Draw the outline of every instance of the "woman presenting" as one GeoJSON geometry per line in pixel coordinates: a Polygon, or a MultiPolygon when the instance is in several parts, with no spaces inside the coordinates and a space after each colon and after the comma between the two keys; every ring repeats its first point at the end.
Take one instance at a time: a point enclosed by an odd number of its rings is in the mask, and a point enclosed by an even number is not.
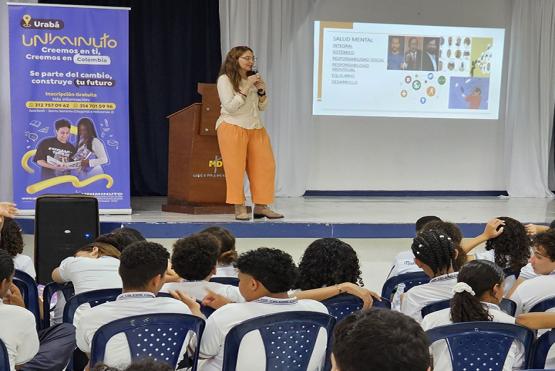
{"type": "Polygon", "coordinates": [[[108,159],[104,145],[97,136],[94,125],[91,119],[84,117],[79,120],[77,125],[78,129],[77,144],[76,142],[77,151],[73,158],[81,161],[81,166],[76,175],[82,180],[90,177],[94,175],[103,174],[102,165],[108,163],[108,159]]]}
{"type": "Polygon", "coordinates": [[[274,201],[275,163],[269,138],[260,117],[260,111],[264,110],[268,103],[264,81],[259,74],[252,74],[255,59],[252,49],[246,46],[236,46],[229,51],[222,65],[217,82],[217,87],[221,105],[221,113],[216,123],[217,136],[225,173],[227,190],[226,203],[235,205],[235,219],[240,220],[249,220],[250,216],[245,205],[245,199],[243,183],[245,170],[249,178],[252,200],[254,204],[254,218],[266,217],[270,219],[282,218],[284,216],[270,209],[267,205],[274,201]]]}

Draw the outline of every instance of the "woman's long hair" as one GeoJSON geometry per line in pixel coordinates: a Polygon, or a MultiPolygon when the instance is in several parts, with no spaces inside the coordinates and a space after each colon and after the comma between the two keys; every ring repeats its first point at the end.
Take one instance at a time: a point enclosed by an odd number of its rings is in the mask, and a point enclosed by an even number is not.
{"type": "Polygon", "coordinates": [[[240,69],[238,60],[245,52],[249,51],[254,53],[252,49],[246,46],[236,46],[231,49],[227,54],[225,60],[224,60],[220,69],[219,76],[223,75],[227,75],[231,82],[234,90],[239,93],[239,85],[242,78],[240,74],[240,69]]]}
{"type": "Polygon", "coordinates": [[[118,249],[111,245],[106,243],[98,242],[94,242],[81,247],[75,252],[89,252],[89,253],[93,251],[94,247],[98,247],[98,257],[107,256],[119,259],[121,255],[121,253],[118,249]]]}
{"type": "Polygon", "coordinates": [[[90,118],[84,117],[79,120],[77,124],[78,131],[77,138],[77,146],[81,146],[81,141],[83,141],[88,149],[92,152],[92,142],[94,138],[97,138],[97,135],[96,130],[92,121],[90,118]],[[79,126],[82,126],[81,125],[85,126],[87,129],[88,137],[82,139],[79,133],[79,126]]]}
{"type": "Polygon", "coordinates": [[[504,273],[502,269],[494,263],[486,260],[472,260],[462,267],[458,274],[457,281],[466,283],[474,291],[474,295],[465,291],[459,293],[455,293],[451,301],[451,319],[454,323],[476,321],[491,321],[492,317],[487,310],[482,304],[480,298],[486,293],[493,290],[493,287],[498,284],[502,285],[504,278],[504,273]]]}

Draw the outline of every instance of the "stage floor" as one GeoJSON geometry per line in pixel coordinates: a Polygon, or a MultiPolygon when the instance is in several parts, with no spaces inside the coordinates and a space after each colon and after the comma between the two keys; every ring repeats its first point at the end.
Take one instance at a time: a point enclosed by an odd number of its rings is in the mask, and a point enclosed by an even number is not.
{"type": "MultiPolygon", "coordinates": [[[[233,231],[237,237],[250,238],[270,237],[275,238],[306,238],[329,237],[354,238],[408,238],[414,236],[414,222],[423,215],[436,215],[444,220],[458,223],[466,236],[479,233],[488,219],[498,216],[510,216],[524,223],[549,224],[555,217],[555,200],[543,198],[473,197],[314,197],[278,198],[275,203],[275,209],[287,216],[280,220],[260,220],[243,222],[235,221],[232,215],[193,215],[162,212],[160,207],[166,200],[162,197],[137,197],[132,199],[133,214],[129,215],[101,215],[101,229],[103,233],[121,225],[129,226],[139,230],[148,238],[174,238],[198,231],[210,225],[218,224],[233,231]]],[[[32,234],[32,218],[21,217],[25,233],[32,234]]]]}

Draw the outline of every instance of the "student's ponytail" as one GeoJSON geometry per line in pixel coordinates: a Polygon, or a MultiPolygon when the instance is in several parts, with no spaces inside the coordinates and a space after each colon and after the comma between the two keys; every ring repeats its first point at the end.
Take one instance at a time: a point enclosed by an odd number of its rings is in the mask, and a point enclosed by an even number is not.
{"type": "Polygon", "coordinates": [[[461,268],[457,279],[458,283],[453,287],[454,295],[451,301],[451,319],[453,323],[476,321],[491,321],[492,317],[487,310],[482,304],[480,299],[484,293],[492,290],[495,285],[502,284],[504,277],[503,270],[492,262],[484,260],[475,260],[468,263],[461,268]]]}

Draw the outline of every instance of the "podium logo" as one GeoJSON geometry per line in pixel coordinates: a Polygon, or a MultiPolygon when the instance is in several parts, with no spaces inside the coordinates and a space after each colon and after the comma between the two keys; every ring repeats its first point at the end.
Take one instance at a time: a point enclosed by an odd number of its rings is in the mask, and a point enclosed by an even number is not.
{"type": "Polygon", "coordinates": [[[40,29],[59,30],[64,28],[64,21],[57,19],[33,19],[29,14],[25,14],[20,22],[20,26],[27,29],[40,29]]]}
{"type": "Polygon", "coordinates": [[[223,164],[222,157],[218,155],[215,155],[214,159],[209,161],[208,165],[210,168],[214,168],[214,173],[217,173],[218,168],[222,168],[223,166],[223,164]]]}

